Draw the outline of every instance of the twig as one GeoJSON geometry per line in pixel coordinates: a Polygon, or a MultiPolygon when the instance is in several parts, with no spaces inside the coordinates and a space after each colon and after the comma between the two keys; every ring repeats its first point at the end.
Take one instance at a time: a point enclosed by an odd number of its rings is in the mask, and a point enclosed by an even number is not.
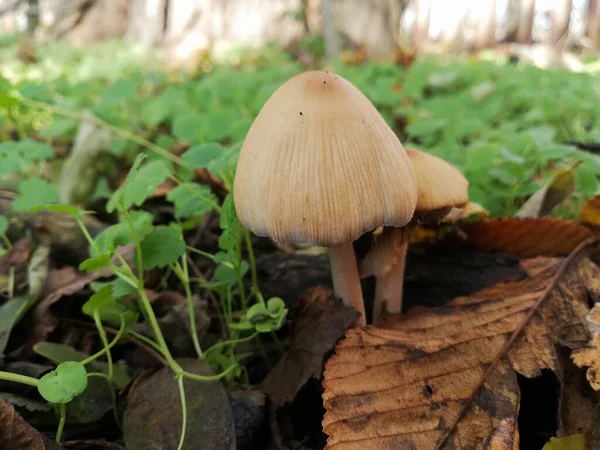
{"type": "Polygon", "coordinates": [[[546,288],[542,294],[531,308],[525,318],[519,324],[505,343],[498,355],[494,359],[483,375],[480,381],[460,410],[456,418],[436,446],[434,450],[440,450],[452,434],[474,400],[479,391],[500,360],[504,357],[511,346],[540,306],[550,295],[566,271],[569,265],[580,256],[590,247],[597,245],[600,241],[599,237],[592,239],[588,239],[579,244],[560,265],[546,288]]]}

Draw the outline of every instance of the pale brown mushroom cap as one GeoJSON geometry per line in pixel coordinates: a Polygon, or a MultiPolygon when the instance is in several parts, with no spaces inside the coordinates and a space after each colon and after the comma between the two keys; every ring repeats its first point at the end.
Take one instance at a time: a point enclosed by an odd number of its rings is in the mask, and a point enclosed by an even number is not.
{"type": "Polygon", "coordinates": [[[418,191],[418,197],[415,214],[442,211],[442,217],[453,207],[462,207],[468,203],[468,181],[459,170],[444,160],[433,155],[410,148],[406,148],[406,152],[412,164],[417,179],[418,191]]]}
{"type": "Polygon", "coordinates": [[[346,244],[378,226],[403,226],[412,218],[417,199],[416,179],[408,158],[399,140],[368,99],[351,83],[334,73],[315,71],[296,76],[280,87],[265,104],[250,129],[241,149],[234,185],[234,200],[240,223],[259,236],[270,236],[281,243],[303,243],[331,247],[346,244]]]}

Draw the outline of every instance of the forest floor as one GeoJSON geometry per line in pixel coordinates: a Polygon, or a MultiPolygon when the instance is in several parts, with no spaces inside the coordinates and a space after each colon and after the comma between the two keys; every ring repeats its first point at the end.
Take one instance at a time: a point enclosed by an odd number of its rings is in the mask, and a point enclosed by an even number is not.
{"type": "MultiPolygon", "coordinates": [[[[326,249],[284,245],[252,235],[238,223],[231,193],[241,143],[265,101],[286,79],[320,64],[273,46],[243,53],[226,65],[205,58],[193,73],[162,69],[156,56],[122,43],[108,43],[76,51],[58,43],[30,46],[2,37],[0,55],[0,449],[323,449],[401,448],[422,449],[517,449],[574,450],[600,449],[599,422],[600,312],[600,250],[600,87],[596,74],[542,69],[530,65],[477,58],[418,58],[406,66],[345,56],[325,67],[349,80],[369,98],[403,143],[443,158],[461,170],[469,181],[470,205],[447,216],[438,226],[418,226],[411,237],[406,266],[403,316],[390,316],[365,328],[352,326],[357,314],[332,295],[326,249]]],[[[365,278],[362,283],[369,321],[376,280],[365,278]]],[[[359,262],[373,244],[372,232],[354,243],[359,262]]]]}

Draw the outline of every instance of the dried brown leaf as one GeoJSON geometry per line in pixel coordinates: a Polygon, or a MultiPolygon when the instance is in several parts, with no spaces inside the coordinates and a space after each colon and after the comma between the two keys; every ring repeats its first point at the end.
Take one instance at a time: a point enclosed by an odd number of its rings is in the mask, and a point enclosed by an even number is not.
{"type": "MultiPolygon", "coordinates": [[[[128,396],[123,425],[124,436],[127,448],[131,450],[145,450],[155,448],[170,450],[177,449],[181,432],[182,412],[177,382],[170,367],[166,367],[134,383],[128,396]]],[[[236,436],[230,404],[226,390],[220,381],[206,382],[184,379],[184,385],[187,407],[187,424],[185,441],[182,449],[194,450],[200,448],[207,450],[232,450],[236,448],[236,436]]],[[[201,375],[214,375],[210,367],[206,362],[187,358],[178,360],[184,370],[201,375]]]]}
{"type": "MultiPolygon", "coordinates": [[[[448,304],[437,308],[414,307],[405,315],[377,326],[350,329],[326,366],[323,398],[327,411],[323,423],[325,433],[329,435],[327,448],[339,450],[398,448],[431,450],[451,428],[465,403],[475,391],[488,367],[502,351],[506,342],[547,288],[556,271],[557,260],[545,258],[524,262],[524,268],[536,274],[522,281],[497,284],[466,297],[458,297],[448,304]]],[[[498,363],[477,394],[443,449],[483,449],[494,440],[499,449],[518,450],[516,433],[510,434],[506,421],[517,421],[519,398],[515,370],[530,378],[546,368],[558,371],[560,366],[556,350],[558,344],[576,347],[586,342],[588,333],[583,322],[588,311],[586,287],[582,284],[580,267],[591,263],[584,259],[567,272],[508,352],[498,363]]]]}
{"type": "Polygon", "coordinates": [[[48,439],[30,425],[15,411],[14,407],[0,398],[0,449],[21,450],[58,450],[62,448],[60,445],[48,439]]]}
{"type": "Polygon", "coordinates": [[[588,346],[573,352],[572,357],[575,364],[579,367],[587,367],[587,379],[594,390],[600,391],[600,303],[597,303],[590,311],[586,319],[592,338],[588,346]]]}
{"type": "Polygon", "coordinates": [[[582,225],[575,222],[561,219],[545,218],[505,218],[501,219],[487,219],[474,223],[460,225],[460,229],[465,235],[467,242],[487,251],[502,251],[523,256],[542,256],[563,255],[571,252],[585,240],[593,237],[592,232],[582,225]]]}
{"type": "Polygon", "coordinates": [[[324,359],[344,333],[357,317],[357,313],[351,308],[343,304],[342,300],[333,296],[331,290],[318,285],[302,298],[298,306],[291,344],[289,349],[261,384],[260,390],[269,396],[271,400],[278,407],[293,399],[298,391],[311,377],[320,378],[322,373],[324,359]]]}

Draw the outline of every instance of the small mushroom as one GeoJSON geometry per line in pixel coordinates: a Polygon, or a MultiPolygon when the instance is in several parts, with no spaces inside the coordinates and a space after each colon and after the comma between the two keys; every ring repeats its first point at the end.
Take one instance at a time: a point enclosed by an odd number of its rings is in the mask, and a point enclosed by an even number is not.
{"type": "Polygon", "coordinates": [[[452,208],[463,208],[468,202],[468,181],[456,168],[438,157],[407,147],[406,152],[412,164],[417,178],[418,198],[414,216],[410,223],[400,229],[386,228],[380,233],[373,236],[373,247],[360,263],[361,276],[375,275],[377,279],[373,312],[373,321],[377,320],[383,312],[384,305],[387,312],[393,314],[401,314],[406,253],[410,235],[418,222],[430,224],[440,222],[452,208]]]}
{"type": "Polygon", "coordinates": [[[369,100],[352,84],[340,76],[330,72],[314,71],[296,76],[286,82],[267,101],[249,130],[241,150],[234,185],[234,202],[240,222],[258,236],[268,236],[282,244],[306,244],[328,247],[335,294],[362,314],[358,324],[366,324],[360,279],[352,242],[364,233],[381,226],[402,227],[412,218],[417,198],[416,180],[413,169],[399,140],[369,100]]]}

